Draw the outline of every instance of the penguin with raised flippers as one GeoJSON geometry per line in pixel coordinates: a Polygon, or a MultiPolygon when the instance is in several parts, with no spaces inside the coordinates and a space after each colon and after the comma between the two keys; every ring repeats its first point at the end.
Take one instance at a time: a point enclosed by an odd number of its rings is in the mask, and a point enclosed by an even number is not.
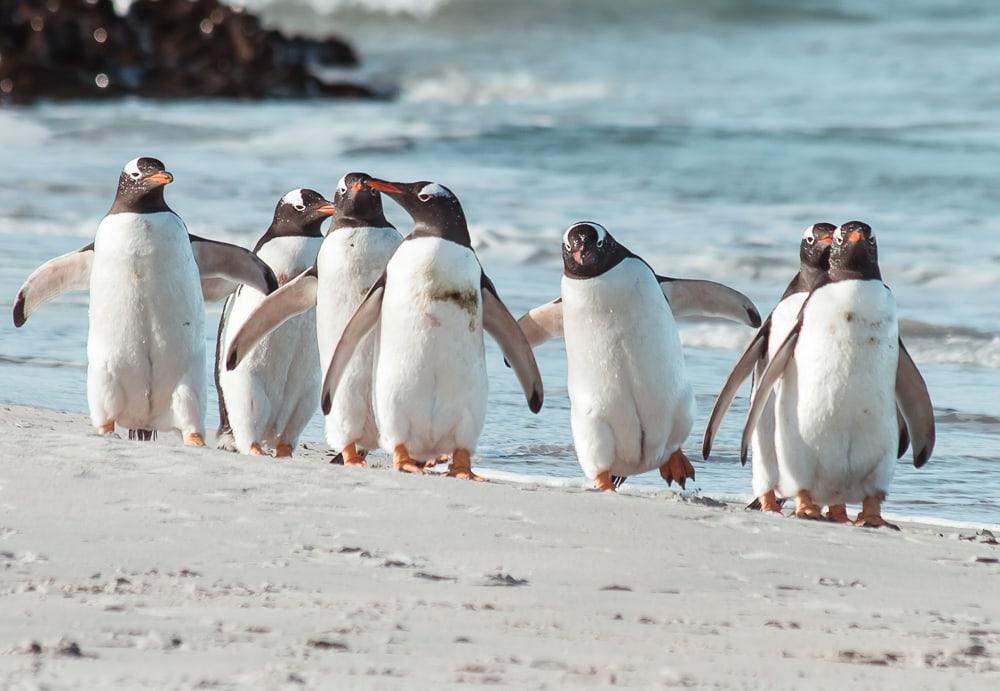
{"type": "MultiPolygon", "coordinates": [[[[222,449],[228,435],[236,449],[245,454],[266,455],[265,446],[270,446],[277,457],[291,456],[301,434],[317,407],[320,383],[319,357],[314,314],[308,311],[291,319],[259,340],[251,354],[232,370],[221,367],[221,353],[227,352],[236,334],[262,303],[281,291],[266,295],[243,285],[227,301],[220,324],[217,348],[216,374],[220,407],[220,427],[216,442],[222,449]]],[[[273,270],[280,286],[314,266],[323,239],[321,225],[336,212],[334,205],[314,190],[300,188],[287,193],[277,203],[271,224],[255,246],[254,253],[273,270]]]]}
{"type": "Polygon", "coordinates": [[[881,506],[888,493],[900,444],[898,415],[904,420],[912,446],[915,467],[923,467],[933,452],[935,433],[933,409],[925,383],[899,337],[895,300],[880,276],[876,238],[868,225],[854,220],[841,226],[834,234],[828,274],[809,292],[789,333],[770,358],[750,407],[741,443],[741,459],[745,460],[750,440],[772,395],[774,399],[775,445],[779,471],[778,492],[796,499],[796,517],[820,518],[819,504],[834,506],[860,502],[863,506],[854,524],[867,527],[894,526],[881,517],[881,506]]]}
{"type": "MultiPolygon", "coordinates": [[[[315,266],[263,300],[229,344],[225,355],[227,368],[235,367],[252,351],[259,340],[290,318],[314,307],[321,364],[329,362],[346,324],[373,284],[380,277],[403,238],[384,216],[380,193],[364,184],[368,176],[362,173],[349,173],[339,180],[334,198],[335,213],[318,255],[315,266]]],[[[363,453],[380,445],[372,398],[372,387],[376,336],[371,334],[362,340],[348,366],[325,419],[326,440],[329,445],[339,451],[345,465],[361,466],[365,464],[363,453]]],[[[323,372],[317,367],[317,377],[323,372]]]]}
{"type": "Polygon", "coordinates": [[[416,225],[393,255],[381,277],[376,281],[346,326],[327,369],[322,396],[323,411],[328,414],[348,366],[365,336],[378,327],[374,393],[376,416],[383,448],[392,453],[394,468],[406,472],[422,472],[421,460],[432,460],[443,454],[453,454],[448,476],[477,480],[470,463],[484,422],[488,394],[484,354],[484,330],[495,338],[517,375],[531,410],[537,413],[543,402],[542,382],[530,346],[484,272],[471,245],[466,219],[458,199],[448,188],[433,182],[401,183],[368,178],[365,184],[397,201],[412,217],[416,225]]]}
{"type": "Polygon", "coordinates": [[[88,400],[92,422],[100,434],[114,433],[116,425],[129,429],[131,438],[150,439],[156,431],[179,430],[186,445],[204,446],[204,418],[207,395],[202,283],[220,279],[270,292],[278,286],[269,267],[247,249],[190,235],[183,221],[166,204],[162,189],[174,179],[159,160],[142,156],[127,163],[120,175],[114,204],[99,225],[94,243],[45,263],[28,278],[16,297],[13,322],[20,327],[40,305],[67,290],[90,289],[88,345],[88,400]]]}
{"type": "Polygon", "coordinates": [[[683,355],[675,317],[711,315],[751,326],[760,326],[760,315],[748,297],[728,287],[709,281],[677,279],[657,275],[645,261],[620,244],[602,225],[592,222],[576,222],[564,234],[562,247],[564,266],[560,298],[530,311],[518,322],[533,347],[551,338],[565,337],[573,440],[580,466],[599,490],[613,491],[623,478],[657,469],[669,485],[676,481],[683,488],[696,472],[681,448],[692,427],[695,414],[694,393],[685,375],[683,355]]]}

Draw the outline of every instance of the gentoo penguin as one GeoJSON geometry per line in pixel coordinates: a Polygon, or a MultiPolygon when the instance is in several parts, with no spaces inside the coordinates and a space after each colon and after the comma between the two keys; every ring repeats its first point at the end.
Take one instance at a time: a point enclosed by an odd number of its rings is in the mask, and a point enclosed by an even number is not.
{"type": "MultiPolygon", "coordinates": [[[[270,297],[248,287],[242,286],[227,301],[220,323],[216,351],[216,381],[219,395],[220,423],[217,446],[231,450],[230,444],[244,454],[265,455],[263,444],[269,445],[278,457],[290,457],[304,428],[316,410],[320,384],[319,355],[316,343],[316,322],[312,313],[298,315],[260,339],[250,355],[232,370],[221,367],[221,353],[227,352],[235,336],[258,307],[270,297]]],[[[289,192],[278,201],[271,224],[256,244],[253,252],[270,267],[281,286],[313,266],[323,240],[321,226],[335,211],[334,205],[314,190],[300,188],[289,192]]]]}
{"type": "Polygon", "coordinates": [[[760,325],[760,315],[749,299],[733,289],[708,281],[676,279],[656,275],[648,264],[621,244],[601,225],[593,222],[577,222],[564,233],[562,249],[564,268],[559,299],[531,310],[518,321],[532,346],[554,337],[565,337],[573,440],[580,465],[599,490],[613,491],[622,478],[658,468],[668,485],[675,481],[682,487],[696,472],[681,448],[692,427],[695,414],[694,394],[685,376],[683,352],[674,317],[701,315],[721,317],[752,326],[760,325]]]}
{"type": "Polygon", "coordinates": [[[861,502],[863,507],[854,524],[867,527],[892,526],[881,517],[881,505],[887,495],[899,446],[897,407],[908,429],[916,468],[924,465],[933,451],[935,436],[933,411],[926,385],[899,337],[895,300],[881,278],[875,237],[869,225],[853,220],[834,231],[829,271],[808,294],[789,333],[770,358],[750,407],[741,445],[741,459],[745,459],[749,442],[772,395],[774,396],[775,444],[779,473],[778,490],[783,496],[795,497],[797,517],[819,518],[819,504],[838,505],[861,502]]]}
{"type": "Polygon", "coordinates": [[[95,243],[47,262],[32,274],[19,291],[14,306],[14,324],[19,327],[43,303],[67,290],[90,288],[88,352],[88,400],[92,422],[100,434],[113,433],[116,424],[130,430],[130,436],[149,440],[157,430],[179,429],[186,445],[204,446],[204,415],[207,396],[205,370],[204,305],[201,282],[223,279],[269,292],[278,286],[269,267],[246,249],[189,235],[185,224],[166,204],[162,188],[174,180],[157,158],[139,157],[127,163],[121,173],[114,204],[98,226],[95,243]]]}
{"type": "Polygon", "coordinates": [[[398,183],[369,178],[365,184],[391,197],[405,209],[416,223],[414,229],[403,241],[346,326],[327,369],[322,396],[323,411],[328,414],[348,366],[363,338],[378,325],[374,388],[375,409],[382,447],[393,452],[394,468],[407,472],[422,472],[418,461],[452,453],[448,476],[479,480],[472,471],[470,458],[482,430],[487,402],[487,380],[484,357],[484,329],[494,337],[517,374],[531,410],[537,413],[543,402],[542,383],[531,348],[482,268],[471,244],[466,220],[458,199],[448,188],[433,182],[398,183]]]}
{"type": "MultiPolygon", "coordinates": [[[[226,357],[227,367],[233,368],[252,350],[259,339],[286,320],[315,306],[320,362],[329,362],[346,324],[372,285],[384,272],[391,256],[402,241],[402,235],[385,219],[380,193],[364,184],[367,176],[361,173],[349,173],[339,181],[334,199],[336,210],[314,266],[262,301],[230,343],[226,357]]],[[[325,420],[327,443],[339,451],[346,465],[364,465],[363,450],[377,448],[379,441],[372,400],[373,367],[376,337],[372,334],[362,339],[344,374],[325,420]]],[[[317,367],[317,377],[323,372],[317,367]]]]}
{"type": "MultiPolygon", "coordinates": [[[[724,384],[709,418],[704,437],[703,458],[708,460],[713,440],[724,416],[745,379],[753,374],[758,382],[769,358],[788,334],[809,291],[825,276],[829,266],[829,254],[836,226],[828,223],[816,223],[806,229],[800,243],[800,269],[788,285],[776,306],[768,316],[738,361],[724,384]]],[[[773,401],[765,407],[753,437],[752,469],[753,473],[753,493],[759,499],[750,506],[768,512],[780,512],[780,505],[775,495],[778,470],[774,447],[774,424],[773,401]]]]}

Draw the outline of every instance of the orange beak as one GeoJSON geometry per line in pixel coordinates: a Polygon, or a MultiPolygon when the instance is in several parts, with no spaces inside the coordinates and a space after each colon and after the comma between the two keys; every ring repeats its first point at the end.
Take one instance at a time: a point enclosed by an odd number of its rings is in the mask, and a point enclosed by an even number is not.
{"type": "Polygon", "coordinates": [[[162,185],[170,184],[174,179],[171,173],[164,171],[149,175],[144,179],[162,185]]]}
{"type": "Polygon", "coordinates": [[[848,242],[855,243],[860,242],[864,240],[864,234],[858,231],[853,231],[848,235],[847,240],[848,242]]]}
{"type": "Polygon", "coordinates": [[[388,182],[376,179],[369,179],[367,182],[368,186],[378,191],[390,194],[402,194],[403,190],[388,182]]]}
{"type": "Polygon", "coordinates": [[[318,208],[317,211],[322,214],[329,216],[332,216],[336,211],[336,207],[332,204],[327,204],[318,208]]]}
{"type": "Polygon", "coordinates": [[[825,244],[827,245],[832,244],[833,239],[831,235],[827,235],[819,237],[817,241],[821,244],[825,244]]]}

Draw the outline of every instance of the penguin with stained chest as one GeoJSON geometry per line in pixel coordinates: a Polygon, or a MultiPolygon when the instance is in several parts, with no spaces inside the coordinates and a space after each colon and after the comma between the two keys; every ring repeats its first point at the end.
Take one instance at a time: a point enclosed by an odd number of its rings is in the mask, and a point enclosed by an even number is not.
{"type": "Polygon", "coordinates": [[[432,460],[443,454],[453,454],[448,476],[477,480],[470,463],[484,422],[488,392],[484,353],[484,330],[492,335],[516,372],[531,410],[537,413],[543,402],[542,382],[529,344],[484,272],[472,247],[464,213],[457,197],[447,188],[434,182],[399,183],[370,178],[364,184],[389,196],[408,212],[415,224],[346,326],[327,369],[322,396],[323,412],[329,412],[345,373],[362,340],[377,326],[377,346],[374,376],[374,404],[382,447],[393,454],[394,468],[406,472],[422,472],[421,460],[432,460]]]}
{"type": "MultiPolygon", "coordinates": [[[[295,316],[259,340],[248,357],[232,370],[221,367],[221,354],[227,352],[236,335],[254,312],[269,296],[243,285],[227,300],[219,326],[215,365],[220,411],[220,427],[216,443],[221,449],[232,445],[243,454],[266,455],[265,446],[270,446],[277,457],[291,456],[301,434],[316,409],[320,384],[319,356],[316,338],[316,321],[311,311],[295,316]]],[[[334,205],[314,190],[300,188],[287,193],[277,203],[270,226],[257,242],[253,252],[273,270],[281,286],[314,265],[323,240],[321,226],[335,211],[334,205]]]]}
{"type": "Polygon", "coordinates": [[[19,328],[42,303],[68,290],[90,289],[88,344],[88,400],[92,422],[100,434],[113,433],[117,425],[130,430],[130,436],[147,441],[158,431],[180,430],[185,444],[203,446],[206,385],[203,289],[219,280],[248,285],[267,293],[278,287],[269,267],[247,249],[190,235],[180,217],[170,209],[164,198],[164,187],[174,178],[156,158],[140,157],[128,162],[120,174],[114,204],[99,224],[93,244],[46,262],[29,277],[15,298],[14,322],[19,328]]]}
{"type": "Polygon", "coordinates": [[[868,527],[893,526],[881,517],[881,506],[889,490],[900,445],[899,415],[903,418],[912,446],[915,467],[924,466],[933,451],[935,436],[933,408],[924,380],[900,340],[895,300],[881,277],[876,238],[869,225],[855,221],[843,225],[834,233],[828,273],[809,292],[788,334],[770,358],[750,407],[741,443],[741,459],[745,459],[749,442],[770,400],[774,399],[774,438],[778,469],[778,493],[795,499],[797,517],[819,518],[819,504],[835,506],[861,502],[862,508],[854,524],[868,527]]]}
{"type": "Polygon", "coordinates": [[[669,485],[676,481],[683,487],[696,472],[681,448],[692,427],[695,414],[694,394],[685,374],[683,354],[675,318],[690,316],[713,316],[752,326],[760,325],[760,315],[748,297],[716,282],[659,277],[645,261],[620,244],[602,225],[592,222],[577,222],[564,233],[562,249],[564,268],[559,299],[531,310],[518,322],[533,347],[551,338],[564,337],[566,347],[572,435],[578,459],[586,476],[601,490],[614,491],[619,479],[657,469],[669,485]]]}
{"type": "MultiPolygon", "coordinates": [[[[380,193],[364,184],[368,176],[362,173],[349,173],[339,180],[334,198],[335,211],[314,266],[262,301],[229,344],[225,360],[227,368],[236,367],[266,335],[289,319],[315,307],[315,324],[321,364],[329,362],[345,326],[373,284],[383,273],[391,257],[404,238],[385,218],[380,193]]],[[[379,435],[374,413],[372,395],[376,334],[367,334],[358,345],[358,350],[348,364],[325,419],[325,435],[329,446],[340,451],[345,465],[364,466],[363,451],[379,447],[379,435]]],[[[322,370],[317,366],[316,377],[322,377],[322,370]]]]}

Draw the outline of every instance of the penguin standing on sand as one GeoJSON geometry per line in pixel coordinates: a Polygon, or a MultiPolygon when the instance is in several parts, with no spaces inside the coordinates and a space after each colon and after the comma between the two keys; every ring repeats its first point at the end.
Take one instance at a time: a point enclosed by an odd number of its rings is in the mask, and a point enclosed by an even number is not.
{"type": "Polygon", "coordinates": [[[868,527],[893,526],[881,517],[881,505],[888,493],[899,448],[898,406],[912,442],[915,467],[923,467],[933,451],[935,436],[933,409],[925,383],[899,338],[895,300],[881,278],[875,235],[867,224],[855,221],[844,224],[834,233],[828,274],[809,292],[790,331],[769,360],[751,405],[741,444],[741,459],[745,460],[748,444],[770,399],[774,396],[775,446],[779,471],[778,492],[796,500],[796,517],[820,518],[819,504],[835,506],[861,502],[863,507],[854,524],[868,527]]]}
{"type": "Polygon", "coordinates": [[[128,162],[122,170],[114,203],[98,227],[94,243],[45,263],[29,277],[19,292],[14,307],[14,325],[21,326],[34,310],[63,291],[90,288],[88,350],[88,400],[92,422],[100,434],[113,433],[116,425],[129,429],[131,436],[149,440],[157,430],[180,430],[185,444],[203,447],[206,386],[203,283],[221,278],[269,292],[277,287],[273,272],[249,250],[189,235],[184,222],[166,205],[162,188],[174,180],[158,159],[143,157],[128,162]]]}
{"type": "Polygon", "coordinates": [[[622,478],[657,469],[669,485],[676,480],[681,487],[696,473],[681,448],[693,425],[696,407],[692,389],[685,376],[683,354],[675,318],[695,315],[721,317],[752,326],[760,325],[760,316],[750,300],[737,291],[710,281],[674,279],[656,275],[647,263],[624,247],[602,226],[589,221],[573,224],[563,236],[564,271],[559,299],[531,310],[518,321],[532,346],[551,338],[565,337],[572,434],[578,459],[585,474],[599,490],[613,491],[622,478]]]}
{"type": "MultiPolygon", "coordinates": [[[[391,256],[402,241],[402,235],[385,219],[380,194],[365,184],[367,176],[361,173],[350,173],[339,180],[334,200],[335,212],[329,230],[324,238],[314,267],[263,300],[229,344],[226,353],[226,368],[236,367],[256,346],[260,339],[287,320],[315,307],[320,363],[328,363],[347,323],[373,284],[384,272],[391,256]]],[[[325,419],[326,436],[329,446],[340,450],[345,465],[364,465],[363,451],[378,447],[379,439],[372,401],[373,368],[376,337],[371,334],[361,340],[356,353],[349,363],[325,419]]],[[[320,377],[322,372],[317,365],[315,377],[320,377]]]]}
{"type": "Polygon", "coordinates": [[[477,480],[470,463],[484,422],[487,400],[487,382],[484,354],[484,329],[496,339],[519,379],[531,410],[537,413],[543,402],[542,382],[530,346],[482,268],[472,246],[461,203],[447,187],[431,182],[398,183],[368,178],[366,184],[396,200],[412,217],[416,227],[405,239],[346,326],[327,369],[322,396],[323,411],[328,414],[348,366],[364,337],[378,326],[374,392],[375,408],[382,446],[393,453],[394,468],[406,472],[422,472],[418,461],[452,453],[448,476],[477,480]]]}
{"type": "MultiPolygon", "coordinates": [[[[221,367],[221,354],[227,352],[235,335],[267,297],[254,289],[244,286],[227,300],[220,322],[216,355],[216,376],[220,409],[220,428],[216,443],[221,449],[232,445],[243,454],[265,455],[264,445],[270,446],[278,457],[291,456],[301,434],[316,409],[320,384],[319,355],[316,342],[316,322],[311,311],[294,317],[259,340],[251,354],[232,370],[221,367]]],[[[334,205],[312,189],[297,189],[289,192],[277,202],[271,225],[254,247],[254,253],[272,269],[280,286],[313,266],[323,240],[321,226],[335,211],[334,205]]]]}
{"type": "MultiPolygon", "coordinates": [[[[789,284],[776,306],[751,341],[724,384],[711,413],[704,437],[703,459],[709,458],[714,437],[725,414],[746,378],[752,375],[758,382],[767,363],[789,332],[808,293],[825,276],[829,266],[829,254],[836,226],[828,223],[816,223],[805,230],[800,245],[800,268],[789,284]]],[[[775,495],[778,478],[778,469],[774,443],[774,415],[772,402],[767,403],[753,436],[752,473],[753,494],[758,499],[751,505],[767,512],[780,512],[780,505],[775,495]]]]}

